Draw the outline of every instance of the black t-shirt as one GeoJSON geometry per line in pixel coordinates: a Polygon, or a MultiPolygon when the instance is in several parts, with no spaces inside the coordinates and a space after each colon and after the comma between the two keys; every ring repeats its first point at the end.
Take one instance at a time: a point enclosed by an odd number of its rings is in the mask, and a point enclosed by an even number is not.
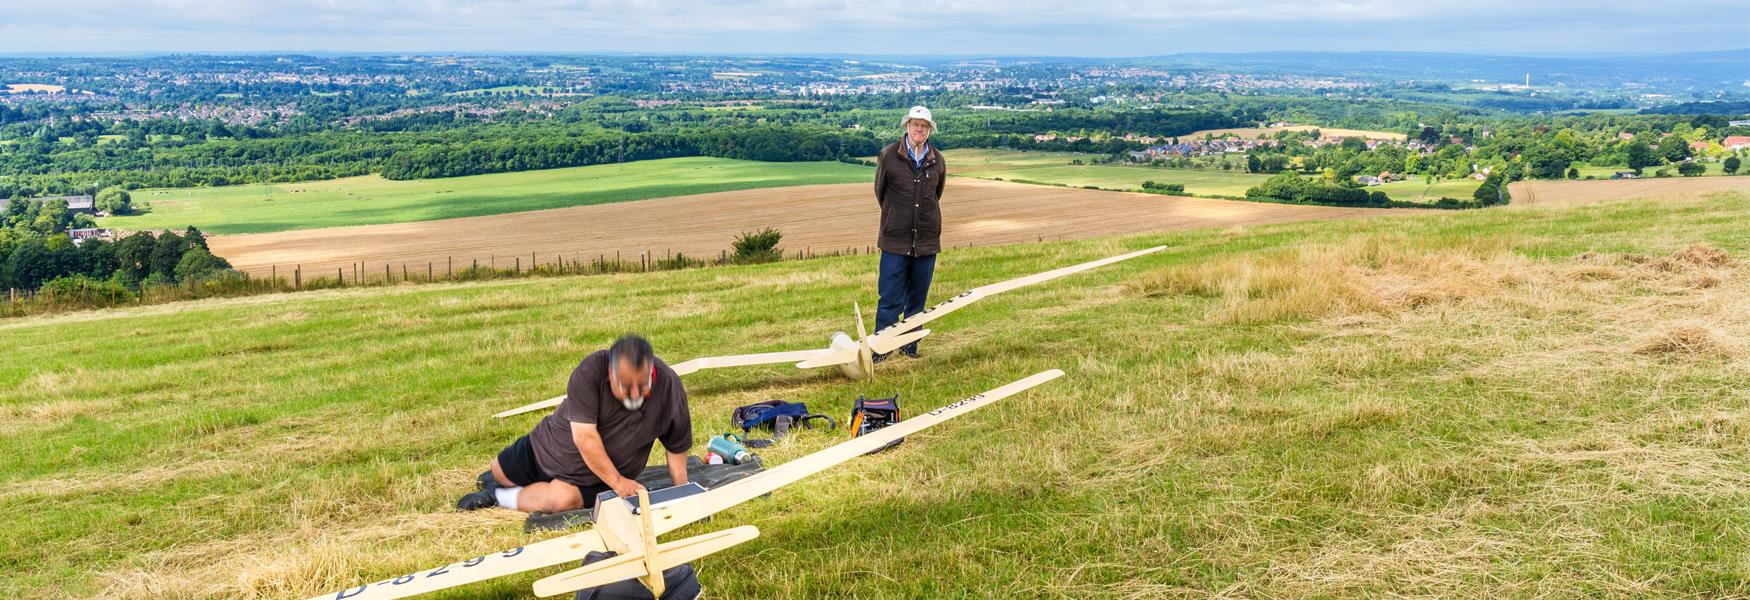
{"type": "Polygon", "coordinates": [[[668,365],[657,358],[650,393],[638,411],[627,410],[613,394],[610,386],[608,351],[602,350],[585,357],[574,370],[569,381],[566,398],[553,413],[544,418],[529,435],[538,465],[551,477],[581,486],[601,484],[602,480],[589,470],[572,438],[571,423],[595,424],[607,454],[617,471],[624,477],[633,478],[645,467],[655,441],[660,439],[668,453],[687,453],[692,447],[692,429],[686,394],[679,378],[668,365]]]}

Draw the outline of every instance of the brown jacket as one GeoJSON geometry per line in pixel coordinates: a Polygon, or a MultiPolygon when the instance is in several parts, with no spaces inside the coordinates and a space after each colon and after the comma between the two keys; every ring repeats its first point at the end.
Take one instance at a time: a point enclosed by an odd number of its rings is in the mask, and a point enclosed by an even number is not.
{"type": "Polygon", "coordinates": [[[929,256],[939,252],[942,223],[939,201],[943,192],[946,177],[945,164],[939,152],[932,145],[921,167],[917,169],[904,147],[904,139],[884,147],[878,158],[874,186],[876,198],[881,210],[880,229],[877,244],[882,251],[914,257],[929,256]]]}

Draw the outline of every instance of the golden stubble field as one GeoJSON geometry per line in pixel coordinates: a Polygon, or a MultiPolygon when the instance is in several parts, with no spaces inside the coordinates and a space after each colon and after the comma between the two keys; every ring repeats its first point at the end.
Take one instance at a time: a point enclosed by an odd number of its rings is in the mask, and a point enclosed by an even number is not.
{"type": "Polygon", "coordinates": [[[1509,190],[1512,196],[1511,204],[1517,206],[1567,206],[1633,198],[1666,199],[1684,196],[1702,196],[1725,192],[1750,192],[1750,177],[1683,177],[1623,180],[1520,181],[1510,185],[1509,190]]]}
{"type": "MultiPolygon", "coordinates": [[[[783,232],[786,252],[863,250],[874,243],[879,213],[869,184],[834,184],[726,192],[621,203],[422,222],[212,237],[211,248],[238,268],[256,274],[288,274],[298,265],[311,277],[362,262],[367,273],[389,264],[398,276],[402,266],[423,273],[429,262],[439,274],[452,262],[457,270],[475,261],[507,268],[518,259],[526,269],[531,257],[543,265],[559,259],[589,261],[602,256],[636,262],[641,251],[663,259],[672,251],[696,257],[717,257],[741,232],[772,226],[783,232]]],[[[1029,185],[955,177],[944,194],[944,244],[951,247],[1093,237],[1103,235],[1373,216],[1397,211],[1256,203],[1029,185]]]]}

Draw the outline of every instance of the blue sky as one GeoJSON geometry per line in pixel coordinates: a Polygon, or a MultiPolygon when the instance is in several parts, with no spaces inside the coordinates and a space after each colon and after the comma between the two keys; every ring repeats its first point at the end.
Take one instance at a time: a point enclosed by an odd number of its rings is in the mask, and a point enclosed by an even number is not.
{"type": "Polygon", "coordinates": [[[303,51],[366,52],[380,51],[535,52],[807,53],[1134,56],[1192,52],[1389,50],[1544,55],[1614,55],[1750,48],[1750,0],[1691,0],[1680,3],[1548,0],[1299,0],[1164,0],[1152,2],[1085,0],[1013,0],[838,2],[805,0],[651,1],[560,0],[510,1],[419,0],[0,0],[0,53],[303,51]]]}

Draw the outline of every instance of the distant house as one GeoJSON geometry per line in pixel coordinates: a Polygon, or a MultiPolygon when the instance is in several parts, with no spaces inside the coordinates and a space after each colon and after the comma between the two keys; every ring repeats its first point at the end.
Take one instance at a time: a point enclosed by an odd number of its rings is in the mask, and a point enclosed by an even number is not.
{"type": "Polygon", "coordinates": [[[1735,150],[1750,147],[1750,136],[1729,136],[1722,141],[1722,146],[1729,150],[1735,150]]]}
{"type": "Polygon", "coordinates": [[[1358,182],[1367,186],[1375,186],[1383,184],[1382,180],[1378,177],[1367,175],[1362,175],[1357,178],[1358,182]]]}
{"type": "Polygon", "coordinates": [[[1610,179],[1636,179],[1641,178],[1639,174],[1632,171],[1622,171],[1613,173],[1610,179]]]}
{"type": "Polygon", "coordinates": [[[1620,132],[1617,137],[1621,141],[1628,141],[1634,139],[1635,134],[1626,131],[1624,132],[1620,132]]]}
{"type": "Polygon", "coordinates": [[[55,200],[65,200],[69,211],[91,214],[95,214],[94,197],[90,195],[78,195],[76,196],[55,196],[31,198],[30,201],[44,203],[55,200]]]}
{"type": "Polygon", "coordinates": [[[0,198],[0,213],[3,213],[10,204],[10,200],[6,199],[0,198]]]}
{"type": "Polygon", "coordinates": [[[1707,141],[1695,141],[1688,144],[1692,152],[1702,152],[1706,150],[1709,144],[1707,141]]]}
{"type": "Polygon", "coordinates": [[[94,239],[106,241],[114,241],[113,230],[102,228],[85,228],[83,229],[69,229],[68,235],[75,246],[80,245],[83,241],[94,239]]]}
{"type": "Polygon", "coordinates": [[[1750,127],[1750,120],[1733,120],[1729,122],[1729,126],[1736,127],[1750,127]]]}

